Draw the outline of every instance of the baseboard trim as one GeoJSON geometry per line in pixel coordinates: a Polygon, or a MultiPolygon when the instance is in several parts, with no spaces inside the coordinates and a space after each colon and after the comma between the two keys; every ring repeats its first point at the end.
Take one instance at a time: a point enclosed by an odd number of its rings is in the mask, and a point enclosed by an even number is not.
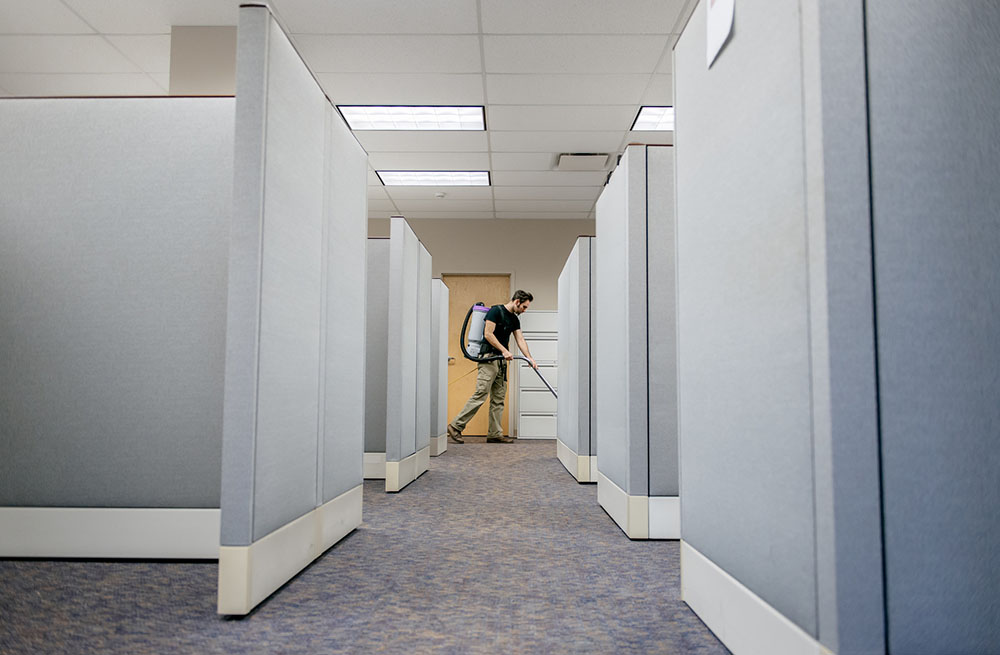
{"type": "Polygon", "coordinates": [[[447,451],[448,443],[446,433],[432,438],[431,437],[430,448],[430,457],[436,457],[447,451]]]}
{"type": "Polygon", "coordinates": [[[681,539],[680,498],[675,496],[649,496],[649,539],[681,539]]]}
{"type": "Polygon", "coordinates": [[[598,470],[597,474],[598,492],[598,501],[601,506],[630,539],[681,539],[680,515],[680,497],[652,496],[637,496],[629,495],[606,476],[598,470]]]}
{"type": "Polygon", "coordinates": [[[430,447],[428,446],[398,462],[386,461],[386,467],[385,488],[386,492],[398,492],[418,477],[429,468],[429,453],[430,447]]]}
{"type": "Polygon", "coordinates": [[[829,651],[815,639],[682,539],[681,544],[681,597],[734,655],[765,653],[772,655],[830,655],[829,651]]]}
{"type": "Polygon", "coordinates": [[[386,475],[386,455],[384,452],[380,453],[376,452],[365,452],[363,455],[363,475],[364,479],[385,479],[386,475]]]}
{"type": "Polygon", "coordinates": [[[218,548],[219,565],[218,582],[218,613],[224,615],[245,615],[329,548],[360,525],[362,518],[362,484],[263,537],[248,546],[222,546],[218,548]]]}
{"type": "Polygon", "coordinates": [[[0,507],[0,557],[82,558],[147,559],[217,559],[220,533],[220,509],[153,508],[0,507]]]}
{"type": "Polygon", "coordinates": [[[642,496],[630,496],[602,473],[598,471],[598,501],[601,506],[630,539],[649,539],[649,520],[648,497],[642,496]]]}
{"type": "Polygon", "coordinates": [[[596,457],[584,455],[579,455],[563,442],[557,438],[557,457],[570,474],[579,482],[596,482],[596,480],[591,474],[592,470],[596,470],[596,468],[592,468],[592,462],[596,457]]]}

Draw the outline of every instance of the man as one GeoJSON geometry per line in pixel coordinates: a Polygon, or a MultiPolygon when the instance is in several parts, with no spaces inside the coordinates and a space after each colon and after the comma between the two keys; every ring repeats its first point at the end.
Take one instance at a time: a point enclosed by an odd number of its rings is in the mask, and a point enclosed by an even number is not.
{"type": "Polygon", "coordinates": [[[449,438],[456,443],[464,443],[461,433],[488,396],[490,400],[488,442],[509,443],[515,440],[502,434],[501,423],[507,384],[507,362],[514,358],[508,348],[509,338],[512,333],[520,350],[536,370],[537,365],[531,356],[522,334],[518,316],[527,310],[533,298],[532,294],[519,289],[506,304],[492,306],[485,317],[485,343],[479,357],[502,355],[503,359],[478,363],[478,373],[476,389],[459,414],[447,427],[449,438]]]}

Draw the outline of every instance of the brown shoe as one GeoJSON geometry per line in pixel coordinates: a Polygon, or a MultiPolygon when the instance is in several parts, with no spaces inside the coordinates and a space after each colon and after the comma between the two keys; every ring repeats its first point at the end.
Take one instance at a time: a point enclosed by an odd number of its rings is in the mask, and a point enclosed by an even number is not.
{"type": "Polygon", "coordinates": [[[514,439],[510,437],[506,436],[501,436],[497,437],[488,437],[487,440],[488,443],[513,443],[514,439]]]}
{"type": "Polygon", "coordinates": [[[455,443],[463,444],[464,440],[461,435],[461,432],[459,431],[450,424],[447,424],[447,433],[451,441],[455,443]]]}

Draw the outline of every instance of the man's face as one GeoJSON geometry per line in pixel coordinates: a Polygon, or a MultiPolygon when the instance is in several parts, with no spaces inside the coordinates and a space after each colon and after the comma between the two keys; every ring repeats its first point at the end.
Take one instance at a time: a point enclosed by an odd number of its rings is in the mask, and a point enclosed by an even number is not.
{"type": "Polygon", "coordinates": [[[528,300],[524,301],[514,301],[514,314],[519,315],[527,310],[531,302],[532,301],[528,300]]]}

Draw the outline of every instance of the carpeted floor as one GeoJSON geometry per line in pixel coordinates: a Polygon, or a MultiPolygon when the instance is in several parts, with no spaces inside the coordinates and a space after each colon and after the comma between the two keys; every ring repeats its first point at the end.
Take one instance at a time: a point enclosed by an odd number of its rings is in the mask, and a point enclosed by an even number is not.
{"type": "Polygon", "coordinates": [[[578,485],[556,459],[554,441],[520,441],[513,444],[451,444],[446,455],[431,460],[430,470],[398,494],[384,494],[382,481],[364,482],[364,524],[243,619],[226,619],[215,615],[216,563],[0,561],[0,653],[433,653],[692,653],[703,655],[728,652],[679,598],[679,550],[677,541],[630,541],[597,505],[595,485],[578,485]]]}

